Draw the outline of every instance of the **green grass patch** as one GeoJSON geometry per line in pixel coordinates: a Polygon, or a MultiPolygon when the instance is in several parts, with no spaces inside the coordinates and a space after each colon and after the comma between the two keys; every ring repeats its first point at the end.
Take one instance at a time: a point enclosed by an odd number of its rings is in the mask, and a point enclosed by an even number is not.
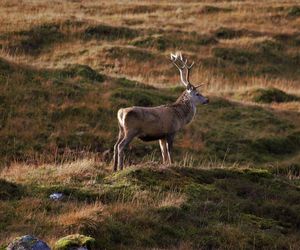
{"type": "Polygon", "coordinates": [[[180,32],[178,33],[173,33],[161,35],[157,35],[157,34],[139,38],[135,39],[131,44],[138,47],[145,48],[154,48],[160,51],[165,51],[168,49],[183,49],[183,48],[192,50],[196,50],[200,46],[213,45],[217,43],[217,40],[213,36],[207,35],[201,35],[195,32],[187,33],[180,32]]]}
{"type": "Polygon", "coordinates": [[[241,94],[239,94],[238,98],[244,100],[248,100],[259,103],[271,103],[275,102],[279,103],[288,102],[299,101],[300,97],[296,96],[297,95],[288,94],[283,91],[276,88],[268,88],[266,89],[261,88],[257,89],[251,90],[245,92],[241,94]]]}
{"type": "Polygon", "coordinates": [[[43,24],[39,26],[34,27],[30,30],[18,32],[14,34],[6,35],[9,37],[13,37],[17,36],[18,38],[13,40],[10,38],[8,38],[12,40],[6,48],[10,53],[16,54],[20,54],[22,53],[31,55],[35,55],[40,53],[44,50],[48,48],[55,43],[60,42],[66,39],[64,34],[60,30],[60,25],[53,23],[43,24]]]}
{"type": "Polygon", "coordinates": [[[300,6],[294,6],[290,7],[287,11],[287,16],[292,17],[299,17],[300,15],[300,6]]]}
{"type": "Polygon", "coordinates": [[[299,97],[294,95],[285,93],[285,92],[275,88],[271,88],[267,89],[259,89],[255,91],[254,95],[252,100],[256,102],[263,103],[279,102],[278,103],[284,102],[299,101],[300,99],[299,97]]]}
{"type": "Polygon", "coordinates": [[[83,39],[90,39],[109,40],[128,39],[132,39],[138,35],[138,31],[126,27],[122,27],[112,26],[102,24],[102,25],[93,26],[86,29],[82,35],[83,39]]]}
{"type": "Polygon", "coordinates": [[[0,180],[0,200],[21,199],[20,198],[24,195],[25,191],[24,189],[21,185],[6,181],[7,180],[1,179],[0,180]]]}
{"type": "Polygon", "coordinates": [[[73,65],[69,65],[66,69],[62,71],[62,75],[70,77],[79,76],[85,79],[88,79],[94,81],[103,82],[104,80],[104,76],[98,73],[90,67],[86,65],[83,65],[75,64],[73,65]]]}
{"type": "Polygon", "coordinates": [[[246,76],[253,75],[257,76],[266,75],[273,77],[285,77],[289,79],[297,79],[299,72],[299,68],[298,66],[300,62],[298,52],[289,53],[286,51],[283,43],[267,41],[255,44],[252,48],[248,49],[242,48],[236,48],[216,47],[212,49],[213,57],[207,58],[203,60],[204,65],[211,68],[217,72],[221,73],[225,76],[232,74],[242,76],[246,76]]]}
{"type": "Polygon", "coordinates": [[[223,8],[215,6],[210,5],[206,5],[202,7],[200,11],[201,14],[212,14],[222,12],[230,12],[234,10],[231,8],[223,8]]]}
{"type": "Polygon", "coordinates": [[[219,48],[215,48],[213,51],[215,57],[230,61],[236,64],[240,64],[241,65],[249,63],[255,60],[255,56],[252,52],[244,50],[237,49],[219,48]]]}
{"type": "Polygon", "coordinates": [[[149,61],[154,60],[155,56],[154,54],[145,50],[133,48],[117,47],[113,47],[107,50],[108,55],[114,59],[119,58],[125,58],[137,61],[139,62],[144,61],[149,61]]]}
{"type": "Polygon", "coordinates": [[[153,91],[142,89],[139,88],[134,90],[135,89],[121,89],[121,88],[115,90],[112,96],[112,98],[116,100],[120,99],[122,100],[126,100],[126,101],[130,107],[131,105],[138,106],[155,106],[164,104],[172,102],[175,99],[170,96],[166,96],[165,94],[159,94],[158,91],[154,91],[157,93],[153,93],[153,91]]]}
{"type": "Polygon", "coordinates": [[[239,37],[243,35],[243,32],[241,30],[237,30],[225,27],[221,27],[217,29],[214,33],[215,36],[220,39],[231,39],[239,37]]]}

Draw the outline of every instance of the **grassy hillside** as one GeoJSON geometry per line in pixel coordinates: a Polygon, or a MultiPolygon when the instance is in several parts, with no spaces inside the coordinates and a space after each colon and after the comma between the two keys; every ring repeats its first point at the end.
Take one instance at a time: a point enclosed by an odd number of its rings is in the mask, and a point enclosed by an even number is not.
{"type": "Polygon", "coordinates": [[[198,168],[182,167],[181,165],[164,168],[157,164],[150,162],[135,166],[113,175],[106,165],[92,159],[59,165],[45,165],[37,167],[25,165],[14,165],[1,173],[0,213],[1,217],[0,236],[5,242],[13,236],[26,232],[35,234],[53,245],[62,235],[78,232],[96,237],[97,249],[242,249],[298,249],[299,244],[300,209],[299,205],[300,193],[296,182],[289,180],[277,169],[267,170],[243,168],[198,168]],[[63,201],[53,202],[47,197],[54,191],[63,192],[66,196],[63,201]]]}
{"type": "Polygon", "coordinates": [[[162,1],[154,3],[150,1],[65,1],[3,0],[0,5],[0,129],[0,247],[16,236],[31,233],[53,244],[62,235],[79,232],[95,237],[99,249],[294,249],[300,248],[299,224],[300,96],[299,86],[300,74],[300,4],[295,0],[277,1],[162,1]],[[169,52],[180,51],[195,63],[191,77],[191,83],[208,82],[201,92],[210,98],[209,106],[199,106],[194,121],[175,137],[174,164],[168,169],[160,165],[159,143],[144,143],[136,139],[126,153],[126,165],[132,165],[121,173],[111,174],[111,152],[117,136],[116,112],[121,106],[154,106],[174,102],[183,90],[177,70],[169,61],[169,52]],[[47,198],[52,191],[63,191],[67,197],[61,202],[52,202],[47,198]]]}
{"type": "MultiPolygon", "coordinates": [[[[12,161],[23,161],[39,163],[66,160],[81,155],[82,151],[98,153],[111,149],[116,139],[117,131],[116,112],[118,108],[132,105],[147,106],[153,106],[173,102],[184,89],[178,88],[156,88],[123,78],[110,77],[97,72],[85,65],[70,65],[63,69],[36,69],[22,65],[15,64],[2,59],[0,63],[1,68],[1,128],[0,133],[2,166],[12,161]]],[[[199,160],[206,161],[241,163],[247,163],[251,165],[265,163],[274,163],[287,160],[297,156],[300,149],[300,142],[299,118],[296,111],[278,111],[251,103],[247,104],[235,102],[211,95],[211,103],[207,106],[200,106],[194,122],[177,136],[174,158],[178,160],[188,157],[197,165],[199,160]]],[[[141,158],[149,151],[153,151],[155,159],[159,157],[159,149],[157,143],[143,144],[137,141],[133,147],[131,161],[141,158]]],[[[244,92],[242,95],[259,103],[266,98],[257,90],[252,93],[244,92]]],[[[280,96],[284,96],[282,101],[290,101],[284,92],[276,93],[275,97],[272,90],[266,90],[271,99],[280,96]]],[[[296,97],[291,96],[293,102],[297,101],[296,97]]]]}

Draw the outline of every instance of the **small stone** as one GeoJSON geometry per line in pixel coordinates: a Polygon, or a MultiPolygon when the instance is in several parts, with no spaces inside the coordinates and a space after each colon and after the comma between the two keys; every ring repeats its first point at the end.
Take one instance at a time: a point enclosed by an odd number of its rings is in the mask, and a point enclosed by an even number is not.
{"type": "Polygon", "coordinates": [[[61,193],[52,193],[49,197],[50,199],[55,200],[61,200],[63,198],[63,194],[61,193]]]}
{"type": "Polygon", "coordinates": [[[29,235],[25,235],[25,236],[18,237],[16,238],[8,245],[7,250],[51,250],[48,245],[44,242],[33,236],[29,235]]]}

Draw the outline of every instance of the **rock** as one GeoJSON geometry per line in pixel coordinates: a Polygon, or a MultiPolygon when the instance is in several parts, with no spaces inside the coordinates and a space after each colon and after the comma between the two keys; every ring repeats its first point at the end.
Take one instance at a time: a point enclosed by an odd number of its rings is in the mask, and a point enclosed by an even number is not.
{"type": "Polygon", "coordinates": [[[55,200],[59,200],[63,199],[64,196],[63,193],[52,193],[49,197],[50,199],[55,200]]]}
{"type": "Polygon", "coordinates": [[[95,239],[94,238],[83,235],[77,234],[72,234],[74,235],[69,235],[60,239],[55,243],[54,250],[90,250],[95,249],[94,247],[95,243],[95,239]]]}
{"type": "Polygon", "coordinates": [[[25,235],[25,236],[18,237],[16,238],[8,245],[7,250],[51,250],[48,245],[44,242],[33,236],[29,235],[25,235]]]}

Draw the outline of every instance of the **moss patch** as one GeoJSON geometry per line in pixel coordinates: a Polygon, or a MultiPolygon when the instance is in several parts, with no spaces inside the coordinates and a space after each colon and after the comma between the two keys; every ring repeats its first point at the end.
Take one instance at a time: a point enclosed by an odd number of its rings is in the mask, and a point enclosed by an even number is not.
{"type": "Polygon", "coordinates": [[[55,243],[54,248],[56,250],[67,250],[73,247],[85,247],[90,250],[96,249],[94,247],[95,243],[95,239],[94,238],[78,234],[73,234],[75,235],[69,235],[62,238],[55,243]]]}

